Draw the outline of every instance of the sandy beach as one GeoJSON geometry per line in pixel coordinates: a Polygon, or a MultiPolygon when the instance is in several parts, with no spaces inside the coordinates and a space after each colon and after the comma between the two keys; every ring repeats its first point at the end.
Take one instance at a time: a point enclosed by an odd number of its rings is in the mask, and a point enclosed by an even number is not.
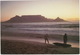
{"type": "MultiPolygon", "coordinates": [[[[55,43],[56,41],[57,40],[63,42],[61,41],[63,38],[59,36],[63,36],[61,35],[49,35],[50,44],[45,44],[44,39],[44,35],[42,34],[38,34],[24,33],[18,33],[4,32],[0,33],[2,34],[1,39],[2,39],[1,44],[1,49],[2,53],[1,51],[2,54],[8,53],[7,54],[11,53],[14,54],[78,54],[79,52],[79,48],[78,47],[80,46],[76,46],[75,48],[75,46],[67,48],[56,46],[51,43],[55,43]],[[53,40],[55,41],[52,41],[53,40]]],[[[74,39],[74,43],[78,42],[78,41],[77,37],[75,40],[74,38],[76,37],[73,38],[69,41],[73,41],[74,39]]]]}
{"type": "Polygon", "coordinates": [[[27,41],[26,43],[22,42],[12,41],[6,40],[2,40],[1,46],[2,46],[1,50],[2,52],[0,53],[5,54],[78,54],[79,53],[79,49],[77,48],[68,48],[58,47],[53,45],[41,43],[37,42],[33,42],[27,41]]]}

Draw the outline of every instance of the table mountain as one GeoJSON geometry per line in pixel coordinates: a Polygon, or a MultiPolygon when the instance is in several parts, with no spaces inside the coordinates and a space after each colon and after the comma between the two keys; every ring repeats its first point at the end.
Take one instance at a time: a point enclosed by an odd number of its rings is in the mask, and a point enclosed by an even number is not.
{"type": "Polygon", "coordinates": [[[16,15],[16,16],[11,18],[11,19],[5,22],[14,23],[20,23],[33,22],[64,22],[66,21],[58,17],[55,19],[49,19],[43,16],[39,15],[24,15],[20,16],[16,15]]]}

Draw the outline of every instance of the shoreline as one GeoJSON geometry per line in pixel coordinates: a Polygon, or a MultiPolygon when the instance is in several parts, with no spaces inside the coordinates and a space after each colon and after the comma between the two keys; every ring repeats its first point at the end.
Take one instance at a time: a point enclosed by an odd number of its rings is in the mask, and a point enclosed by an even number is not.
{"type": "MultiPolygon", "coordinates": [[[[17,39],[15,40],[27,41],[28,40],[38,42],[44,43],[45,40],[44,39],[45,34],[39,34],[25,33],[16,33],[6,32],[2,32],[1,35],[2,37],[0,38],[5,39],[7,38],[8,40],[12,39],[14,40],[17,39]]],[[[49,37],[48,38],[50,42],[50,44],[57,42],[63,43],[63,35],[58,35],[54,34],[56,35],[52,34],[54,35],[48,35],[49,37]]],[[[71,36],[69,37],[68,38],[68,44],[71,44],[73,48],[74,47],[79,47],[79,42],[78,38],[80,38],[75,36],[71,36]]]]}
{"type": "MultiPolygon", "coordinates": [[[[25,37],[38,38],[44,38],[45,34],[39,34],[35,33],[37,34],[31,33],[21,33],[9,32],[1,32],[1,36],[12,36],[21,37],[25,37]]],[[[59,40],[63,40],[63,35],[55,34],[48,34],[48,37],[51,39],[59,40]]],[[[68,40],[71,41],[75,41],[79,42],[79,34],[78,36],[74,35],[68,35],[68,40]]]]}
{"type": "MultiPolygon", "coordinates": [[[[44,34],[40,35],[42,34],[38,34],[24,33],[17,33],[5,32],[1,32],[1,53],[4,54],[79,54],[79,48],[75,47],[69,47],[67,48],[56,46],[52,44],[45,44],[44,38],[44,34]]],[[[52,43],[53,43],[57,42],[53,40],[58,40],[60,43],[60,40],[63,40],[63,35],[58,35],[54,34],[56,35],[49,35],[49,37],[50,43],[52,39],[52,43]]],[[[73,35],[72,38],[71,36],[69,40],[73,41],[74,39],[74,42],[73,43],[77,41],[78,43],[77,38],[75,38],[77,39],[73,38],[73,35]]],[[[76,45],[75,43],[74,45],[76,45]]]]}

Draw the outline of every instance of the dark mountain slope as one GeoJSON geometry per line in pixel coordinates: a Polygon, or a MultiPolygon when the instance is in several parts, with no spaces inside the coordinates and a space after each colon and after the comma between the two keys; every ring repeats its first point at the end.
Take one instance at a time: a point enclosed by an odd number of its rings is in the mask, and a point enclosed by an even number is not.
{"type": "Polygon", "coordinates": [[[45,18],[44,16],[38,15],[22,15],[24,16],[19,17],[21,16],[16,16],[11,18],[11,19],[5,22],[14,23],[20,23],[33,22],[64,22],[66,21],[60,18],[59,17],[54,20],[52,19],[45,18]]]}

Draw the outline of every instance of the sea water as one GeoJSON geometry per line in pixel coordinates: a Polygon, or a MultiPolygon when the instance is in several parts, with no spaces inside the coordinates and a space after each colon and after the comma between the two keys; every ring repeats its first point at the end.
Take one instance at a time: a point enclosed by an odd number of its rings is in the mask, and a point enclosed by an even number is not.
{"type": "Polygon", "coordinates": [[[78,23],[74,22],[35,22],[31,23],[2,23],[1,27],[2,25],[2,29],[0,30],[10,32],[14,32],[19,33],[17,32],[24,33],[34,33],[37,34],[35,33],[40,34],[57,34],[64,35],[64,33],[67,33],[69,35],[79,35],[79,23],[77,22],[78,23]]]}

